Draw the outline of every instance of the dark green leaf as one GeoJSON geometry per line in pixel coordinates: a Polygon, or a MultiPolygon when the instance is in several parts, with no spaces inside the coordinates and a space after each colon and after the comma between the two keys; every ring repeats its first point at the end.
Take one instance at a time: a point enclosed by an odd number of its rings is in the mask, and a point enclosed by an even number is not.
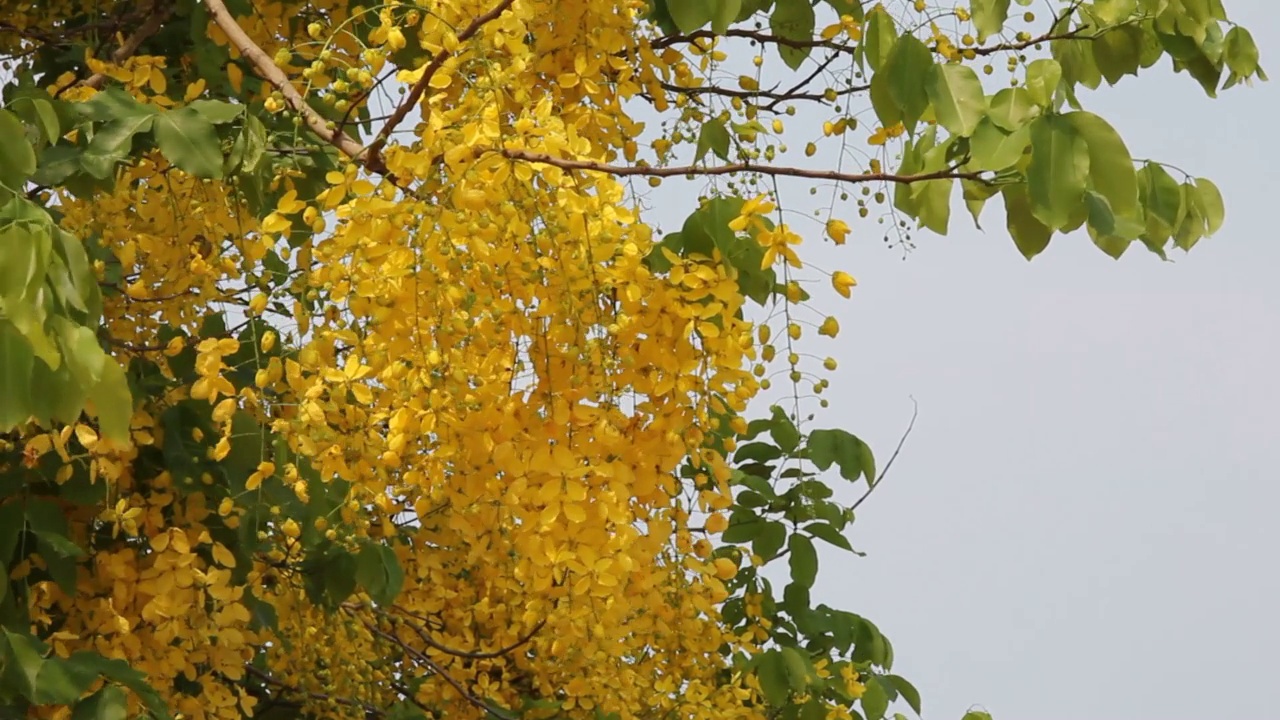
{"type": "Polygon", "coordinates": [[[786,703],[790,696],[790,684],[784,660],[780,651],[776,650],[768,650],[761,655],[755,669],[760,686],[765,698],[771,705],[780,706],[786,703]]]}
{"type": "Polygon", "coordinates": [[[882,720],[889,704],[889,698],[884,688],[880,683],[877,677],[873,676],[866,679],[866,689],[861,698],[861,703],[867,720],[882,720]]]}
{"type": "Polygon", "coordinates": [[[921,699],[918,690],[909,682],[906,679],[896,675],[887,675],[882,677],[897,691],[913,710],[917,715],[921,715],[921,699]]]}
{"type": "Polygon", "coordinates": [[[883,70],[888,80],[888,89],[893,101],[902,111],[902,121],[909,132],[913,130],[916,123],[929,105],[929,98],[926,86],[921,79],[927,77],[933,64],[932,55],[927,46],[912,34],[906,33],[901,36],[895,44],[883,70]]]}
{"type": "Polygon", "coordinates": [[[82,702],[78,703],[72,716],[72,720],[124,720],[127,716],[127,697],[121,689],[112,685],[107,685],[82,702]]]}
{"type": "Polygon", "coordinates": [[[730,135],[723,121],[717,118],[705,122],[700,131],[695,156],[698,161],[702,160],[708,150],[713,151],[719,158],[727,160],[730,143],[730,135]]]}
{"type": "Polygon", "coordinates": [[[852,552],[853,549],[848,539],[832,525],[825,523],[811,523],[803,528],[804,531],[835,546],[852,552]]]}
{"type": "Polygon", "coordinates": [[[222,154],[219,141],[213,124],[193,108],[186,107],[166,112],[155,119],[154,131],[157,144],[165,157],[178,168],[199,178],[217,178],[221,176],[222,166],[222,154]]]}
{"type": "Polygon", "coordinates": [[[786,527],[783,523],[775,521],[766,521],[760,525],[752,543],[752,552],[767,561],[776,556],[786,541],[787,534],[786,527]]]}
{"type": "Polygon", "coordinates": [[[844,430],[836,429],[828,429],[811,432],[807,444],[809,458],[820,470],[826,470],[835,464],[839,467],[841,476],[854,483],[861,477],[865,477],[869,485],[875,481],[875,464],[874,457],[868,445],[860,439],[844,430]]]}
{"type": "Polygon", "coordinates": [[[11,191],[21,191],[25,182],[35,172],[37,164],[35,150],[25,137],[25,127],[16,115],[6,110],[0,110],[0,145],[0,185],[5,186],[11,191]]]}
{"type": "Polygon", "coordinates": [[[714,16],[714,9],[713,0],[672,0],[665,4],[672,19],[679,30],[684,33],[690,33],[699,29],[711,21],[714,16]]]}
{"type": "Polygon", "coordinates": [[[812,587],[817,575],[818,559],[816,550],[812,542],[807,536],[799,534],[792,534],[787,545],[790,551],[789,560],[790,571],[793,582],[807,588],[812,587]]]}
{"type": "Polygon", "coordinates": [[[1037,219],[1033,212],[1025,184],[1019,183],[1007,186],[1002,192],[1007,214],[1006,226],[1017,247],[1026,259],[1030,260],[1046,248],[1053,232],[1037,219]]]}

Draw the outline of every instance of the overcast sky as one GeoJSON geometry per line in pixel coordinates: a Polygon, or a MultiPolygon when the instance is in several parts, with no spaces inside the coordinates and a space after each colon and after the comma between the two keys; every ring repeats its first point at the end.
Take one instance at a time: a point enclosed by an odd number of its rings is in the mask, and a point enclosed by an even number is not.
{"type": "MultiPolygon", "coordinates": [[[[804,259],[851,271],[861,282],[850,301],[823,295],[823,307],[836,306],[843,329],[839,339],[807,346],[842,363],[828,393],[833,405],[820,426],[841,426],[865,437],[884,462],[910,416],[912,396],[920,403],[917,427],[885,484],[863,507],[850,537],[867,559],[826,552],[815,600],[854,610],[876,621],[896,645],[898,670],[921,688],[929,720],[957,720],[974,703],[1003,720],[1278,718],[1271,691],[1280,672],[1280,561],[1280,418],[1280,243],[1276,237],[1280,154],[1273,136],[1280,105],[1278,82],[1234,89],[1211,101],[1187,75],[1174,76],[1162,62],[1161,70],[1087,97],[1085,105],[1115,123],[1135,156],[1163,160],[1216,181],[1226,197],[1227,221],[1219,234],[1166,264],[1138,246],[1117,263],[1080,237],[1057,238],[1034,263],[1023,260],[1003,230],[998,205],[984,217],[988,232],[977,232],[959,207],[947,239],[920,233],[914,252],[886,249],[874,227],[859,228],[844,248],[806,241],[804,259]]],[[[1280,80],[1280,23],[1269,0],[1223,0],[1233,19],[1250,28],[1263,52],[1263,66],[1280,80]]],[[[792,207],[802,208],[808,193],[792,192],[792,207]]]]}

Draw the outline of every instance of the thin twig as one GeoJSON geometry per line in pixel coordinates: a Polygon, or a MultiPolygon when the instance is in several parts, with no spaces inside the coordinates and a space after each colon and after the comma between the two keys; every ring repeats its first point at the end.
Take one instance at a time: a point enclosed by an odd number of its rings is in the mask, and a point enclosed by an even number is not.
{"type": "MultiPolygon", "coordinates": [[[[382,149],[398,125],[419,102],[435,74],[454,53],[447,50],[443,50],[434,56],[424,70],[423,74],[402,102],[398,105],[390,118],[367,149],[372,157],[379,157],[382,149]]],[[[477,17],[456,37],[459,44],[466,42],[478,32],[486,24],[497,18],[513,4],[514,0],[503,0],[487,12],[477,17]]]]}
{"type": "Polygon", "coordinates": [[[874,481],[860,498],[850,506],[849,511],[854,511],[868,498],[881,483],[898,457],[907,439],[913,430],[918,414],[918,402],[912,397],[913,413],[909,424],[888,461],[874,481]]]}
{"type": "Polygon", "coordinates": [[[772,176],[794,177],[852,183],[881,181],[905,184],[930,180],[955,179],[984,180],[983,172],[959,172],[952,168],[926,173],[907,175],[888,173],[845,173],[833,171],[741,163],[737,163],[715,166],[681,166],[667,167],[635,166],[615,166],[594,161],[560,158],[544,154],[522,150],[501,150],[501,154],[508,159],[547,164],[561,169],[594,171],[617,176],[645,176],[654,177],[727,175],[752,172],[772,176]]]}
{"type": "MultiPolygon", "coordinates": [[[[163,2],[155,2],[151,13],[146,20],[111,56],[112,63],[118,65],[123,63],[135,54],[143,42],[160,30],[163,24],[168,18],[173,6],[169,3],[163,2]]],[[[85,79],[80,85],[96,89],[100,89],[109,77],[105,72],[97,72],[85,79]]]]}

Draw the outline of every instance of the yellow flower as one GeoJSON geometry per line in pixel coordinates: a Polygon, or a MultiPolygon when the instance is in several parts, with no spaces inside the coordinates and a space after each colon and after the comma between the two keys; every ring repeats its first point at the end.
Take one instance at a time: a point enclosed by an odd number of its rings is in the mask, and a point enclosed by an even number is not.
{"type": "Polygon", "coordinates": [[[832,276],[832,284],[835,290],[843,297],[849,298],[851,294],[851,288],[857,285],[856,279],[844,271],[836,271],[832,276]]]}
{"type": "Polygon", "coordinates": [[[845,244],[847,237],[851,230],[850,226],[845,221],[838,219],[830,219],[826,225],[826,233],[837,245],[841,245],[845,244]]]}
{"type": "Polygon", "coordinates": [[[820,335],[828,336],[834,338],[839,333],[839,324],[835,317],[827,317],[821,325],[818,331],[820,335]]]}

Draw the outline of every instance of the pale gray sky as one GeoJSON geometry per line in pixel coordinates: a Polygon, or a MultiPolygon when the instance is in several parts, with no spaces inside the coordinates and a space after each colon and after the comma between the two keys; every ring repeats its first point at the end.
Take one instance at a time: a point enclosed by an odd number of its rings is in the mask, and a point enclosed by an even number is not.
{"type": "MultiPolygon", "coordinates": [[[[997,203],[984,217],[987,233],[975,231],[962,207],[956,207],[949,238],[920,234],[910,255],[886,248],[874,224],[858,225],[844,247],[806,240],[802,257],[827,269],[847,269],[861,282],[850,301],[820,291],[816,306],[835,310],[843,328],[839,339],[805,342],[806,349],[841,361],[828,394],[833,406],[812,427],[842,427],[863,436],[885,462],[918,400],[921,413],[914,432],[884,485],[862,508],[850,537],[867,558],[826,551],[814,600],[852,610],[876,621],[896,645],[899,672],[918,684],[929,720],[957,720],[975,703],[1002,720],[1200,720],[1206,717],[1279,718],[1269,691],[1280,674],[1280,563],[1280,482],[1280,245],[1274,228],[1280,151],[1271,137],[1280,106],[1277,82],[1233,89],[1211,101],[1187,75],[1172,75],[1165,60],[1159,70],[1088,96],[1084,103],[1118,127],[1134,156],[1160,159],[1217,182],[1226,198],[1228,218],[1219,234],[1166,264],[1138,246],[1117,263],[1080,236],[1058,238],[1031,264],[1022,259],[1005,233],[997,203]]],[[[1230,16],[1253,31],[1267,69],[1280,78],[1280,24],[1269,0],[1223,0],[1230,16]]],[[[646,218],[678,227],[690,196],[662,187],[660,211],[646,218]]],[[[807,183],[784,184],[785,208],[811,212],[807,183]]],[[[839,490],[851,501],[857,491],[845,484],[839,490]]]]}

